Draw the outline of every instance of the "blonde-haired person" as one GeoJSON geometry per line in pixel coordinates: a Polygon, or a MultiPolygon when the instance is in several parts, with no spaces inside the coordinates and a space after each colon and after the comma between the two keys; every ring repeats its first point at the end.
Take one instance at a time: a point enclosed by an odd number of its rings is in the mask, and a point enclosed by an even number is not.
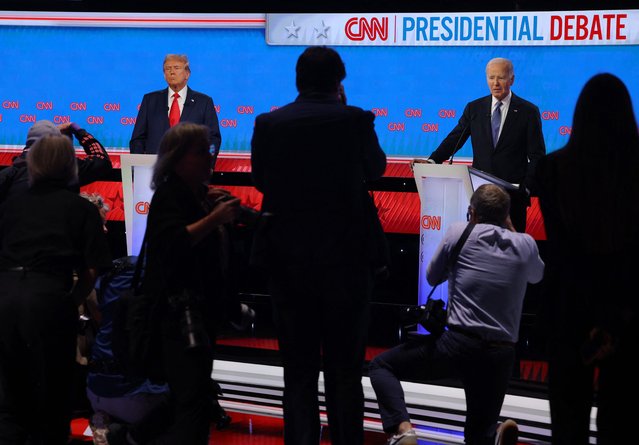
{"type": "Polygon", "coordinates": [[[29,188],[26,192],[8,199],[3,208],[0,223],[0,375],[2,379],[0,391],[0,443],[39,443],[64,444],[68,442],[73,369],[75,358],[77,323],[77,305],[92,291],[97,274],[110,266],[108,247],[99,213],[95,206],[68,188],[77,181],[77,166],[75,152],[69,139],[64,136],[46,136],[37,141],[30,149],[27,158],[29,188]]]}
{"type": "Polygon", "coordinates": [[[206,126],[207,132],[208,146],[214,145],[217,151],[221,145],[221,137],[217,116],[212,98],[187,86],[192,72],[187,54],[166,54],[163,63],[163,73],[167,88],[145,94],[140,105],[136,121],[129,144],[130,152],[140,154],[154,154],[158,152],[162,138],[168,129],[180,122],[190,122],[206,126]]]}

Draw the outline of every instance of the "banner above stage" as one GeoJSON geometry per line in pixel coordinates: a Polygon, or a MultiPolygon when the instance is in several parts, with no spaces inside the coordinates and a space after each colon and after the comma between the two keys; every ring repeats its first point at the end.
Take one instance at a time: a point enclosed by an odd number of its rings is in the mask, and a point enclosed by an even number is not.
{"type": "Polygon", "coordinates": [[[379,46],[514,46],[593,45],[639,45],[639,10],[612,10],[607,11],[455,13],[436,13],[298,14],[266,14],[266,40],[269,45],[320,45],[337,46],[356,45],[379,46]]]}

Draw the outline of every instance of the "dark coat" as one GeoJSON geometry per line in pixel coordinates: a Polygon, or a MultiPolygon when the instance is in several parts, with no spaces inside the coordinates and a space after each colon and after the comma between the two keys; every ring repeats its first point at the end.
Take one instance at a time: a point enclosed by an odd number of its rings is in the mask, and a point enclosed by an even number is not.
{"type": "Polygon", "coordinates": [[[275,262],[279,264],[331,264],[360,263],[371,260],[376,251],[371,240],[374,224],[380,224],[367,192],[366,182],[379,178],[385,171],[386,157],[379,144],[374,128],[374,114],[357,107],[343,105],[333,96],[322,94],[299,95],[296,101],[276,110],[257,117],[252,142],[252,173],[255,186],[264,194],[262,210],[274,214],[268,236],[275,262]]]}
{"type": "Polygon", "coordinates": [[[513,93],[506,118],[496,147],[493,147],[491,125],[491,113],[492,97],[489,95],[473,101],[467,104],[457,125],[430,156],[436,163],[441,163],[450,158],[454,150],[462,146],[470,135],[473,151],[473,167],[491,174],[511,183],[524,184],[534,193],[532,173],[538,159],[545,154],[545,143],[543,138],[540,114],[538,107],[513,93]]]}
{"type": "MultiPolygon", "coordinates": [[[[145,94],[140,107],[130,142],[130,153],[139,154],[157,154],[163,134],[170,128],[168,117],[168,88],[145,94]]],[[[187,95],[179,122],[189,122],[206,125],[209,129],[209,143],[214,145],[219,150],[221,143],[221,138],[216,111],[211,97],[188,88],[187,95]]]]}

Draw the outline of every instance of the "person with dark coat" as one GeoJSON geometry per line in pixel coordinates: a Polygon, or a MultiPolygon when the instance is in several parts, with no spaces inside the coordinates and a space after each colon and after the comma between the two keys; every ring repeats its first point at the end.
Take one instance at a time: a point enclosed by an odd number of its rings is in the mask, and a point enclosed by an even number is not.
{"type": "Polygon", "coordinates": [[[486,80],[491,94],[473,101],[467,104],[458,123],[427,160],[416,160],[416,162],[431,162],[441,164],[448,159],[471,137],[473,156],[472,166],[508,182],[519,185],[519,190],[511,192],[511,221],[518,232],[525,232],[527,208],[530,204],[529,194],[534,194],[532,177],[537,160],[545,154],[545,144],[542,132],[541,116],[538,107],[530,102],[512,93],[511,88],[515,79],[513,64],[510,60],[503,58],[494,58],[489,61],[486,67],[486,80]]]}
{"type": "Polygon", "coordinates": [[[92,290],[97,276],[111,264],[107,241],[102,228],[102,220],[96,207],[73,190],[68,189],[78,182],[75,151],[66,135],[41,137],[29,150],[26,161],[29,180],[29,189],[7,200],[0,216],[0,443],[66,445],[69,439],[74,366],[76,354],[76,336],[78,328],[78,306],[92,290]]]}
{"type": "Polygon", "coordinates": [[[326,405],[331,440],[334,445],[363,443],[363,415],[364,401],[361,381],[369,318],[369,302],[379,249],[373,244],[383,238],[371,235],[380,226],[376,210],[367,191],[367,182],[379,178],[385,171],[386,157],[378,142],[372,113],[346,104],[341,82],[346,76],[344,64],[336,51],[325,47],[310,47],[300,55],[296,67],[298,96],[295,101],[274,111],[257,116],[252,141],[252,174],[255,186],[263,193],[263,225],[256,230],[255,246],[260,245],[263,258],[255,261],[268,267],[275,321],[284,371],[284,435],[286,445],[318,445],[320,436],[318,379],[321,368],[324,373],[326,405]]]}
{"type": "Polygon", "coordinates": [[[639,396],[639,387],[634,364],[639,343],[638,300],[635,293],[635,275],[639,269],[639,205],[639,134],[631,98],[625,84],[615,75],[604,73],[593,76],[583,87],[576,104],[570,136],[566,146],[539,159],[536,177],[541,208],[547,236],[547,268],[539,317],[541,331],[548,335],[549,371],[548,375],[552,436],[553,445],[584,445],[589,443],[590,417],[592,407],[597,406],[597,444],[602,445],[630,443],[632,426],[639,414],[637,404],[630,402],[639,396]]]}
{"type": "Polygon", "coordinates": [[[137,154],[157,154],[163,136],[167,130],[179,122],[190,122],[205,125],[208,129],[208,142],[219,151],[221,144],[221,136],[219,128],[218,119],[212,97],[196,91],[187,86],[191,73],[189,61],[187,55],[169,54],[164,59],[163,67],[164,75],[168,88],[145,94],[139,109],[130,143],[130,153],[137,154]]]}

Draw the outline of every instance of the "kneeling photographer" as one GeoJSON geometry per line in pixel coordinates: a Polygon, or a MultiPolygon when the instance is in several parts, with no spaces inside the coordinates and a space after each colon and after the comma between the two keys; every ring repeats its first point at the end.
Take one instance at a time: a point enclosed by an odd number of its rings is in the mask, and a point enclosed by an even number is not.
{"type": "Polygon", "coordinates": [[[465,444],[517,444],[518,431],[516,423],[510,419],[498,426],[499,416],[515,360],[515,344],[518,339],[520,319],[527,284],[539,282],[543,277],[544,263],[540,258],[535,240],[528,234],[516,232],[509,218],[510,197],[504,189],[491,183],[477,187],[471,198],[469,209],[469,223],[452,223],[427,266],[427,280],[432,287],[448,280],[447,330],[438,335],[430,335],[397,346],[375,357],[370,365],[369,376],[377,397],[384,430],[390,435],[389,445],[417,445],[417,438],[407,411],[400,379],[417,371],[430,380],[453,376],[460,378],[466,395],[467,413],[464,431],[465,444]],[[457,244],[468,227],[470,231],[453,264],[457,244]]]}
{"type": "Polygon", "coordinates": [[[240,212],[240,201],[222,190],[210,188],[206,185],[210,175],[212,158],[207,127],[190,123],[180,123],[167,131],[161,142],[151,184],[154,191],[147,222],[146,237],[146,266],[142,290],[159,302],[162,345],[162,370],[170,388],[173,419],[168,431],[153,443],[167,443],[201,445],[208,444],[212,408],[210,390],[216,327],[220,313],[224,312],[224,295],[228,285],[225,242],[225,225],[236,220],[240,212]]]}

